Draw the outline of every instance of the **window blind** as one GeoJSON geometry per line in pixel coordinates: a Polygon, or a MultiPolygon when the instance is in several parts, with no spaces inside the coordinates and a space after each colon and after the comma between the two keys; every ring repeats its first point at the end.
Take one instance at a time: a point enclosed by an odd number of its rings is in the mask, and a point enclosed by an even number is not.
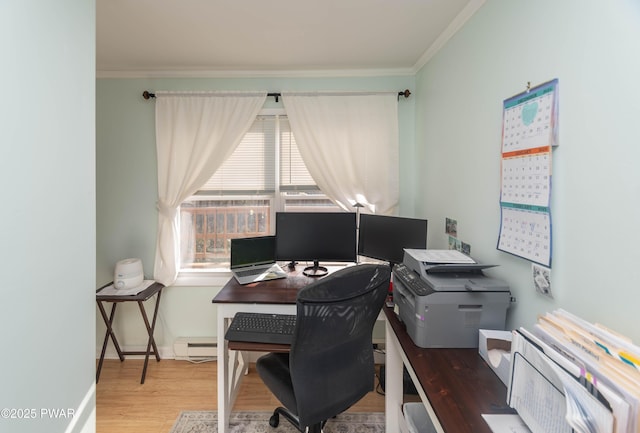
{"type": "Polygon", "coordinates": [[[258,116],[255,121],[234,152],[223,164],[202,188],[203,191],[225,194],[244,193],[267,193],[275,191],[275,142],[276,120],[275,116],[258,116]]]}
{"type": "Polygon", "coordinates": [[[283,116],[280,120],[280,182],[281,190],[302,190],[315,188],[315,182],[309,173],[304,163],[300,154],[287,117],[283,116]]]}
{"type": "Polygon", "coordinates": [[[258,116],[252,126],[234,152],[198,192],[202,194],[217,194],[222,195],[243,194],[264,194],[273,193],[276,188],[275,164],[277,146],[280,153],[280,187],[281,191],[313,190],[317,188],[305,165],[299,152],[287,116],[258,116]]]}

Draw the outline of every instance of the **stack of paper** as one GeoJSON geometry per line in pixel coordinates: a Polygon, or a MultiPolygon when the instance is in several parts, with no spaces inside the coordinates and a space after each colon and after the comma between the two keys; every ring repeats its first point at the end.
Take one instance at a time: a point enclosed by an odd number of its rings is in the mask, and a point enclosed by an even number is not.
{"type": "Polygon", "coordinates": [[[431,264],[472,264],[476,263],[475,260],[461,252],[456,250],[444,250],[422,249],[406,249],[404,250],[416,258],[416,260],[431,264]]]}
{"type": "Polygon", "coordinates": [[[640,433],[640,348],[634,345],[627,339],[601,326],[592,324],[563,310],[557,310],[540,317],[531,331],[522,328],[514,332],[512,344],[512,364],[508,395],[509,404],[516,409],[533,433],[543,432],[616,433],[640,433]]]}

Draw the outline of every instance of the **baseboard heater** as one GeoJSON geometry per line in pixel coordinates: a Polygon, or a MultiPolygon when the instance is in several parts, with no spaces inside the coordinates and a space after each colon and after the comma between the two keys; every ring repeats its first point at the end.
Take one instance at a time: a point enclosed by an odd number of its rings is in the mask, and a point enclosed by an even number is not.
{"type": "Polygon", "coordinates": [[[214,337],[180,337],[175,340],[174,345],[175,360],[187,360],[194,361],[206,359],[216,359],[217,349],[217,344],[214,337]]]}

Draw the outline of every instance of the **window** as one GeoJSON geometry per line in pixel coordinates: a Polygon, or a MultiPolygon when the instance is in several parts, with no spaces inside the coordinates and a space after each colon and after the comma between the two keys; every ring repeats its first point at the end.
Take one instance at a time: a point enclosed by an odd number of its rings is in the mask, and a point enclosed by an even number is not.
{"type": "Polygon", "coordinates": [[[265,114],[257,117],[254,123],[234,152],[200,190],[181,205],[180,214],[181,270],[229,268],[230,240],[236,238],[269,235],[274,234],[275,228],[274,220],[276,211],[339,211],[340,209],[320,191],[309,174],[300,155],[286,115],[282,114],[265,114]]]}

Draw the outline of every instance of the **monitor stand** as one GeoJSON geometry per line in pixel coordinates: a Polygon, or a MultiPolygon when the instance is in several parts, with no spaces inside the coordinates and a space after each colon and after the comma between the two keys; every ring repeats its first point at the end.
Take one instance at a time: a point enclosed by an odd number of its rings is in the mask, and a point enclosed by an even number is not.
{"type": "Polygon", "coordinates": [[[324,276],[328,274],[328,269],[325,267],[319,265],[319,261],[318,260],[314,260],[314,262],[313,266],[306,267],[303,271],[303,275],[310,277],[319,277],[324,276]]]}
{"type": "Polygon", "coordinates": [[[297,263],[296,261],[292,260],[287,265],[288,270],[291,271],[295,271],[297,263]]]}

